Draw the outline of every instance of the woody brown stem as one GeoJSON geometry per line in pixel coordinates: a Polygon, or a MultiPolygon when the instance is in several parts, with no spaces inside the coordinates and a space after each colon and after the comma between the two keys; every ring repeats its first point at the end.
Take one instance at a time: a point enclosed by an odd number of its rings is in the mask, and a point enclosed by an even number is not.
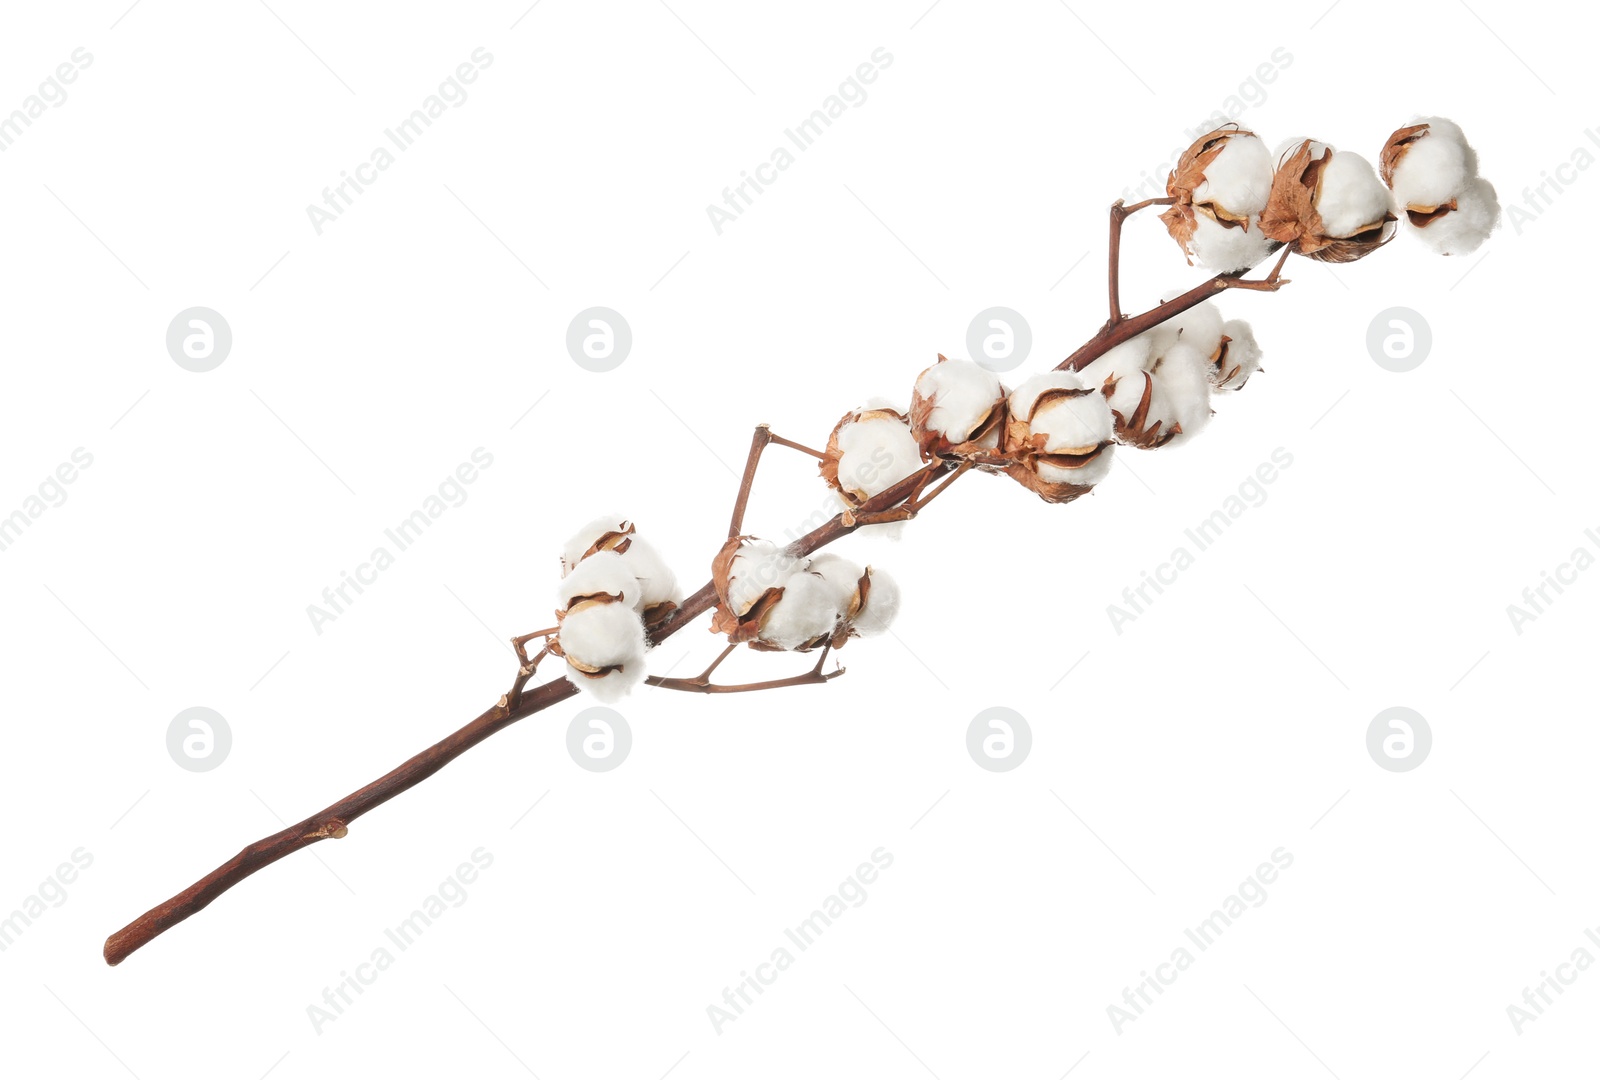
{"type": "Polygon", "coordinates": [[[1126,207],[1121,199],[1116,200],[1110,208],[1108,258],[1108,286],[1109,312],[1108,327],[1117,325],[1123,317],[1120,305],[1120,248],[1123,222],[1136,212],[1153,205],[1170,205],[1177,201],[1172,197],[1147,199],[1126,207]]]}

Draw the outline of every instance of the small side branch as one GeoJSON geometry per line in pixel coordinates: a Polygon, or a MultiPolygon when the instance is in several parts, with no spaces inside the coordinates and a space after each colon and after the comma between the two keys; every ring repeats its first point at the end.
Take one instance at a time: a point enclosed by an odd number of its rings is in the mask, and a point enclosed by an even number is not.
{"type": "Polygon", "coordinates": [[[822,453],[804,445],[773,434],[767,425],[761,424],[756,427],[737,495],[728,533],[730,539],[741,535],[746,510],[756,471],[763,452],[768,444],[775,444],[796,450],[821,460],[825,457],[822,453]]]}
{"type": "Polygon", "coordinates": [[[1126,207],[1120,198],[1110,208],[1108,260],[1108,286],[1109,312],[1108,327],[1115,327],[1124,318],[1120,305],[1120,248],[1123,222],[1129,217],[1141,210],[1154,205],[1170,205],[1177,201],[1173,197],[1147,199],[1126,207]]]}
{"type": "Polygon", "coordinates": [[[705,671],[691,678],[672,678],[649,676],[644,681],[649,685],[664,689],[707,694],[737,693],[825,683],[845,673],[845,669],[841,668],[823,675],[822,669],[831,648],[829,644],[824,646],[815,665],[807,672],[787,678],[740,684],[718,684],[710,681],[710,675],[738,645],[729,645],[705,671]]]}
{"type": "Polygon", "coordinates": [[[1241,290],[1274,292],[1291,281],[1281,277],[1281,271],[1288,254],[1285,250],[1271,274],[1262,279],[1246,279],[1241,271],[1216,275],[1182,294],[1135,316],[1126,316],[1114,324],[1110,323],[1066,359],[1056,366],[1055,370],[1081,370],[1116,346],[1227,290],[1241,290]]]}

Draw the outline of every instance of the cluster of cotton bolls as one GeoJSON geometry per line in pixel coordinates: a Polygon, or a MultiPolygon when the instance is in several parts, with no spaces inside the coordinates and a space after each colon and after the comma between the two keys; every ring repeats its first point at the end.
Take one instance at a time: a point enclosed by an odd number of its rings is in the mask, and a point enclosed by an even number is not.
{"type": "Polygon", "coordinates": [[[941,356],[917,378],[908,414],[884,406],[847,413],[831,436],[820,469],[848,513],[936,459],[963,460],[983,471],[1006,473],[1050,503],[1068,502],[1090,491],[1110,473],[1116,443],[1146,449],[1177,444],[1195,436],[1210,420],[1212,394],[1240,389],[1260,367],[1262,353],[1248,322],[1224,319],[1216,305],[1207,300],[1110,350],[1080,371],[1048,371],[1030,377],[1008,390],[995,373],[973,362],[941,356]]]}
{"type": "Polygon", "coordinates": [[[1248,323],[1241,320],[1224,321],[1218,307],[1208,300],[1111,349],[1081,370],[1079,374],[1088,385],[1102,388],[1114,416],[1116,441],[1143,449],[1174,445],[1192,438],[1210,421],[1212,392],[1239,390],[1259,368],[1262,352],[1248,323]]]}
{"type": "Polygon", "coordinates": [[[730,539],[713,562],[713,582],[719,602],[711,627],[734,643],[747,643],[758,650],[806,652],[824,645],[839,649],[852,636],[869,636],[886,630],[898,611],[901,596],[893,579],[869,566],[865,568],[831,552],[801,558],[770,542],[749,537],[730,539]]]}
{"type": "Polygon", "coordinates": [[[1477,156],[1456,123],[1441,117],[1429,117],[1397,130],[1386,144],[1380,159],[1380,170],[1413,233],[1440,255],[1463,255],[1477,249],[1499,222],[1500,207],[1493,184],[1479,175],[1477,156]]]}
{"type": "Polygon", "coordinates": [[[1248,269],[1285,244],[1294,252],[1324,262],[1350,262],[1370,254],[1393,238],[1400,209],[1417,235],[1441,254],[1462,254],[1475,249],[1498,223],[1500,210],[1493,187],[1477,174],[1477,158],[1456,124],[1434,116],[1397,130],[1382,149],[1380,174],[1364,156],[1311,139],[1289,139],[1271,153],[1256,134],[1233,125],[1202,136],[1182,154],[1166,185],[1171,205],[1161,218],[1190,261],[1223,273],[1248,269]]]}
{"type": "Polygon", "coordinates": [[[675,576],[653,547],[640,537],[631,521],[611,516],[596,519],[577,532],[565,545],[562,555],[563,576],[557,591],[557,634],[548,645],[551,653],[566,659],[568,679],[605,701],[617,700],[645,677],[646,626],[674,608],[679,600],[675,576]]]}

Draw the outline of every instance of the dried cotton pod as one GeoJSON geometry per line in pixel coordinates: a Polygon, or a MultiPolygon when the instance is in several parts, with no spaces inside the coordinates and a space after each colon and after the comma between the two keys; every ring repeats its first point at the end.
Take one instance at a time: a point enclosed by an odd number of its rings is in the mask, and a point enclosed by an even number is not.
{"type": "Polygon", "coordinates": [[[1211,377],[1214,388],[1219,391],[1235,391],[1242,388],[1253,374],[1260,370],[1262,351],[1248,322],[1235,319],[1224,323],[1221,344],[1212,366],[1211,377]]]}
{"type": "Polygon", "coordinates": [[[1263,231],[1270,239],[1292,245],[1295,252],[1320,261],[1338,263],[1355,261],[1378,249],[1393,236],[1396,221],[1389,192],[1364,157],[1304,139],[1281,155],[1267,205],[1260,218],[1263,231]]]}
{"type": "Polygon", "coordinates": [[[913,434],[923,454],[929,457],[959,457],[998,449],[1004,419],[1006,392],[993,372],[972,361],[948,359],[941,354],[936,364],[923,371],[915,384],[909,416],[913,434]]]}
{"type": "Polygon", "coordinates": [[[751,646],[759,649],[806,652],[832,640],[841,626],[841,616],[836,590],[820,576],[805,568],[792,574],[784,581],[779,598],[765,610],[751,646]]]}
{"type": "Polygon", "coordinates": [[[564,546],[562,557],[563,576],[568,574],[597,553],[612,552],[620,556],[624,567],[637,579],[638,587],[630,592],[630,600],[648,623],[653,623],[675,608],[681,599],[675,575],[656,549],[640,536],[633,522],[610,514],[591,521],[571,537],[564,546]]]}
{"type": "Polygon", "coordinates": [[[806,568],[807,560],[790,555],[782,548],[768,541],[742,535],[728,540],[713,561],[712,580],[720,602],[712,620],[712,631],[726,635],[734,642],[750,641],[757,637],[768,614],[783,596],[785,583],[791,575],[806,568]]]}
{"type": "Polygon", "coordinates": [[[1442,117],[1429,117],[1393,132],[1380,155],[1380,171],[1414,234],[1441,255],[1463,255],[1477,249],[1499,223],[1500,207],[1494,186],[1477,174],[1477,157],[1458,125],[1442,117]]]}
{"type": "Polygon", "coordinates": [[[819,470],[826,483],[836,491],[847,509],[852,510],[910,475],[924,465],[920,448],[905,415],[891,408],[866,408],[853,410],[841,419],[830,435],[819,470]]]}
{"type": "Polygon", "coordinates": [[[1065,503],[1085,494],[1110,471],[1114,420],[1104,395],[1086,384],[1076,372],[1052,371],[1035,375],[1019,385],[1009,398],[1004,453],[1014,461],[1004,471],[1048,502],[1065,503]]]}
{"type": "Polygon", "coordinates": [[[1257,263],[1272,251],[1272,242],[1260,229],[1259,214],[1266,207],[1273,180],[1272,158],[1264,143],[1252,132],[1233,126],[1220,128],[1200,137],[1183,153],[1167,181],[1167,195],[1177,200],[1160,217],[1191,263],[1197,259],[1207,269],[1224,272],[1245,269],[1257,263]]]}
{"type": "Polygon", "coordinates": [[[635,578],[621,564],[621,556],[612,551],[604,551],[585,559],[562,581],[558,590],[557,635],[549,643],[551,654],[565,658],[569,680],[607,702],[619,699],[645,678],[646,629],[628,594],[638,586],[635,578]]]}

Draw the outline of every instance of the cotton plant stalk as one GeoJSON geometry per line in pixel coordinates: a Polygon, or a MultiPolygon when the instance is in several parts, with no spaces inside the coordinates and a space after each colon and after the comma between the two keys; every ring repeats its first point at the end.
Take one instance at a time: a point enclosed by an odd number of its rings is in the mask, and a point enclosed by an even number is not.
{"type": "Polygon", "coordinates": [[[1230,124],[1198,138],[1170,172],[1165,197],[1111,206],[1107,270],[1108,320],[1062,363],[1009,387],[979,363],[941,356],[916,377],[904,406],[874,401],[853,407],[836,421],[820,451],[756,426],[724,543],[709,556],[711,579],[690,594],[630,518],[603,516],[579,528],[564,545],[553,593],[554,625],[512,639],[518,665],[509,689],[481,715],[370,784],[296,824],[248,845],[221,866],[108,937],[102,955],[113,966],[257,871],[315,842],[346,837],[352,821],[419,783],[500,729],[582,693],[611,703],[643,687],[711,695],[830,683],[845,669],[825,670],[832,654],[888,628],[900,606],[900,589],[888,572],[821,549],[862,529],[900,529],[965,474],[984,473],[1009,479],[1050,504],[1068,503],[1088,494],[1109,475],[1114,454],[1171,448],[1194,440],[1212,420],[1214,399],[1242,389],[1262,368],[1263,351],[1247,321],[1225,318],[1214,299],[1228,291],[1277,292],[1289,256],[1339,263],[1365,259],[1405,231],[1437,254],[1460,255],[1474,251],[1499,224],[1500,205],[1459,125],[1431,116],[1400,127],[1381,145],[1378,168],[1359,155],[1312,139],[1292,138],[1270,152],[1257,134],[1230,124]],[[761,457],[773,445],[811,456],[840,508],[831,519],[785,546],[745,532],[745,511],[761,457]],[[1137,314],[1124,314],[1120,294],[1120,240],[1126,218],[1153,205],[1186,260],[1215,275],[1137,314]],[[698,676],[670,677],[648,673],[653,648],[706,614],[723,648],[698,676]],[[762,653],[815,654],[815,662],[795,673],[749,682],[715,682],[717,670],[740,646],[762,653]],[[542,662],[562,665],[554,678],[529,686],[542,662]],[[1278,257],[1264,277],[1245,276],[1274,254],[1278,257]]]}

